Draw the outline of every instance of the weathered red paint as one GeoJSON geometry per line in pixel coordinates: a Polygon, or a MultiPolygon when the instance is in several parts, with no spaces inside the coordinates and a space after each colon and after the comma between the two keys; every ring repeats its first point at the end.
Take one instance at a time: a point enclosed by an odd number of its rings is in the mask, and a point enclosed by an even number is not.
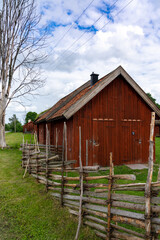
{"type": "Polygon", "coordinates": [[[156,125],[155,128],[155,136],[160,137],[160,126],[158,125],[156,125]]]}
{"type": "Polygon", "coordinates": [[[33,133],[37,131],[37,125],[36,125],[31,121],[29,122],[24,125],[23,126],[23,133],[33,133]]]}
{"type": "Polygon", "coordinates": [[[39,123],[37,127],[38,135],[38,137],[39,143],[44,144],[46,143],[46,123],[39,123]]]}
{"type": "MultiPolygon", "coordinates": [[[[115,165],[135,163],[148,163],[149,147],[149,139],[151,115],[152,110],[130,85],[126,81],[122,76],[116,77],[116,79],[100,92],[91,100],[68,120],[63,119],[54,121],[51,122],[51,144],[55,144],[56,138],[56,127],[58,132],[58,144],[62,146],[63,126],[65,120],[67,124],[67,156],[69,160],[75,159],[78,163],[79,149],[79,135],[78,130],[80,125],[82,130],[82,157],[83,165],[86,165],[86,140],[88,140],[88,164],[91,165],[98,164],[102,166],[109,165],[109,153],[113,152],[113,161],[115,165]]],[[[44,143],[44,139],[45,135],[43,127],[43,123],[39,123],[39,139],[40,143],[44,143]]]]}

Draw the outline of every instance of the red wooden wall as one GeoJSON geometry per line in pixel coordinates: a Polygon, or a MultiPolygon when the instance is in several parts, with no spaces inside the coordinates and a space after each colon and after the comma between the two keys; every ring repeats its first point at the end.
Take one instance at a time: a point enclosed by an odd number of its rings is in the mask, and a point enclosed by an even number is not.
{"type": "MultiPolygon", "coordinates": [[[[114,164],[117,165],[133,163],[148,163],[149,147],[149,138],[151,115],[152,110],[148,106],[129,84],[120,76],[119,76],[96,96],[75,114],[71,119],[67,120],[67,151],[68,159],[73,160],[73,159],[78,161],[79,149],[79,126],[81,126],[82,132],[82,157],[83,165],[86,165],[86,139],[88,142],[88,165],[98,164],[102,166],[109,165],[109,153],[113,151],[113,156],[114,164]]],[[[56,140],[56,127],[58,132],[58,145],[62,145],[63,128],[64,120],[59,120],[51,122],[51,144],[55,144],[56,140]]],[[[45,132],[43,129],[43,124],[39,124],[39,141],[41,142],[45,136],[45,132]]]]}
{"type": "Polygon", "coordinates": [[[40,144],[45,144],[46,142],[46,123],[39,123],[37,127],[38,135],[38,139],[40,144]]]}
{"type": "Polygon", "coordinates": [[[28,132],[32,133],[36,130],[36,126],[32,121],[30,122],[29,122],[24,125],[23,126],[23,133],[27,133],[28,132]]]}
{"type": "Polygon", "coordinates": [[[51,144],[54,145],[56,144],[56,128],[57,130],[57,138],[58,142],[57,143],[58,145],[62,145],[63,137],[63,127],[64,121],[60,120],[58,121],[51,122],[51,144]]]}
{"type": "Polygon", "coordinates": [[[139,95],[130,86],[122,77],[119,77],[111,83],[73,116],[73,145],[74,153],[73,158],[78,160],[78,126],[81,126],[82,130],[82,156],[84,166],[86,161],[86,138],[88,141],[88,153],[89,165],[99,164],[103,166],[109,165],[109,153],[113,151],[113,159],[115,165],[134,163],[143,163],[148,162],[149,146],[149,136],[151,116],[151,111],[152,111],[139,95]]]}
{"type": "Polygon", "coordinates": [[[156,125],[155,128],[155,136],[160,136],[160,126],[158,125],[156,125]]]}

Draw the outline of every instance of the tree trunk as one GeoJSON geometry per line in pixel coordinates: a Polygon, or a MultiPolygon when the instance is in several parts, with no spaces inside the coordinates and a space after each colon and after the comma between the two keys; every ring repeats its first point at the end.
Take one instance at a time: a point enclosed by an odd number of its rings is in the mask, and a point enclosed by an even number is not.
{"type": "MultiPolygon", "coordinates": [[[[5,134],[5,112],[1,111],[0,111],[0,148],[2,148],[2,149],[6,147],[5,134]]],[[[1,109],[1,105],[0,107],[1,109]]]]}

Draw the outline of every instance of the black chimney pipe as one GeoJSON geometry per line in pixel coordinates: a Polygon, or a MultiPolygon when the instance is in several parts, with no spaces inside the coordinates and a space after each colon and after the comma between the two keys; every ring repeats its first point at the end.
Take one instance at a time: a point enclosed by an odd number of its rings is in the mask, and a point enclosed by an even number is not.
{"type": "Polygon", "coordinates": [[[98,83],[98,78],[99,74],[95,74],[93,71],[91,75],[90,74],[91,78],[91,86],[93,86],[97,81],[98,83]]]}

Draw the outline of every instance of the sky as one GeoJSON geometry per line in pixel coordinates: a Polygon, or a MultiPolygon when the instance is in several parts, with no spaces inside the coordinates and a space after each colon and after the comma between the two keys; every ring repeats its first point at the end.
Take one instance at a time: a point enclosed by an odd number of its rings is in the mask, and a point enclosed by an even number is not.
{"type": "Polygon", "coordinates": [[[43,88],[37,90],[36,95],[26,97],[23,102],[23,106],[18,103],[13,102],[9,106],[6,113],[6,122],[15,113],[23,124],[27,111],[33,111],[39,113],[51,107],[60,99],[90,79],[90,74],[93,72],[99,74],[99,79],[120,65],[126,70],[145,92],[150,92],[155,99],[160,103],[160,12],[160,0],[119,0],[115,1],[107,0],[37,0],[37,13],[41,14],[41,20],[39,24],[39,28],[46,26],[48,35],[45,52],[48,56],[45,62],[41,65],[42,77],[46,82],[43,88]]]}

